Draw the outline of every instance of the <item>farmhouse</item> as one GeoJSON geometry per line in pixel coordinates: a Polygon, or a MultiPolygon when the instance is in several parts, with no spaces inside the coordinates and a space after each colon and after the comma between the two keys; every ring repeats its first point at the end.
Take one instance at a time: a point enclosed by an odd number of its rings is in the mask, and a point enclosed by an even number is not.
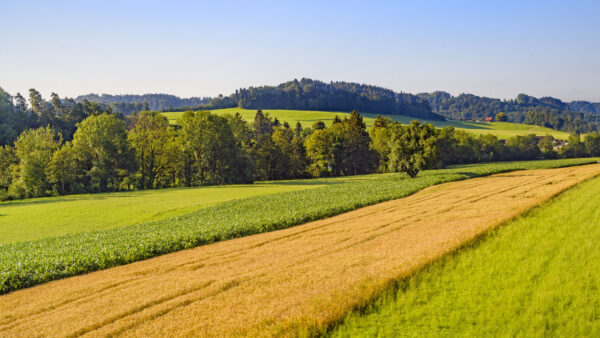
{"type": "Polygon", "coordinates": [[[493,117],[486,117],[485,120],[485,122],[493,122],[493,117]]]}

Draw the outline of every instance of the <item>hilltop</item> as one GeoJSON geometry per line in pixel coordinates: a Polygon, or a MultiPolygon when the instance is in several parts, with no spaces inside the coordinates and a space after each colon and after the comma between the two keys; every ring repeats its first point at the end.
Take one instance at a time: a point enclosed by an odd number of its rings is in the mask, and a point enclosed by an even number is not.
{"type": "Polygon", "coordinates": [[[266,86],[243,88],[237,90],[229,96],[220,96],[213,98],[199,98],[181,99],[175,96],[160,94],[138,95],[88,95],[76,97],[76,102],[86,100],[109,105],[115,110],[127,114],[145,109],[156,110],[182,111],[189,110],[208,110],[228,108],[267,109],[313,110],[320,111],[348,111],[357,110],[363,113],[375,113],[395,115],[402,115],[434,120],[444,120],[443,116],[433,113],[427,101],[411,94],[395,92],[391,90],[376,86],[347,82],[334,82],[326,83],[321,81],[303,78],[304,79],[291,81],[275,86],[266,86]],[[144,102],[148,103],[141,107],[144,102]]]}
{"type": "Polygon", "coordinates": [[[233,108],[313,111],[346,112],[357,110],[362,114],[400,115],[426,120],[441,121],[448,119],[463,121],[475,120],[483,120],[487,117],[493,117],[503,111],[507,122],[535,125],[562,131],[586,133],[597,130],[600,120],[600,103],[581,101],[564,102],[559,99],[551,97],[538,98],[520,93],[515,99],[505,100],[468,94],[462,94],[455,96],[443,91],[415,94],[403,93],[376,86],[349,82],[325,82],[304,78],[283,83],[276,86],[265,86],[242,88],[227,96],[182,98],[166,94],[124,95],[92,94],[79,96],[75,99],[78,103],[86,100],[104,105],[124,114],[129,114],[143,110],[169,111],[202,110],[211,110],[233,108]]]}

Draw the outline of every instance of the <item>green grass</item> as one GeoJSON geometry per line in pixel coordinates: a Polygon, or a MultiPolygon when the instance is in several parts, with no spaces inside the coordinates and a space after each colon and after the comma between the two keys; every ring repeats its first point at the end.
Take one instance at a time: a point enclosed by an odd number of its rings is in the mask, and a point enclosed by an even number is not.
{"type": "MultiPolygon", "coordinates": [[[[349,112],[308,111],[295,110],[264,109],[263,112],[268,112],[271,117],[277,117],[282,123],[286,121],[293,127],[298,121],[305,127],[311,127],[314,122],[322,121],[329,125],[332,122],[335,115],[337,115],[341,118],[350,116],[349,112]]],[[[234,114],[238,111],[246,121],[253,121],[256,113],[256,109],[228,108],[226,109],[211,110],[217,114],[225,114],[227,113],[234,114]]],[[[177,120],[182,116],[183,112],[168,112],[163,114],[169,119],[170,124],[175,124],[177,120]]],[[[370,125],[374,121],[371,117],[365,120],[370,125]]]]}
{"type": "Polygon", "coordinates": [[[520,336],[531,337],[600,336],[600,223],[600,177],[581,184],[514,221],[508,223],[466,248],[430,266],[378,300],[362,313],[353,313],[330,334],[335,337],[374,336],[476,336],[481,337],[504,336],[509,337],[520,336]]]}
{"type": "MultiPolygon", "coordinates": [[[[73,233],[114,228],[181,215],[205,207],[235,199],[322,187],[329,184],[336,184],[358,179],[357,177],[340,177],[325,179],[262,182],[246,185],[234,185],[210,187],[167,189],[112,193],[91,194],[32,199],[0,203],[0,244],[4,244],[56,236],[73,233]]],[[[360,179],[373,178],[377,175],[360,176],[360,179]]]]}
{"type": "MultiPolygon", "coordinates": [[[[535,134],[539,136],[543,136],[549,134],[559,139],[567,139],[568,133],[559,131],[552,129],[538,126],[504,122],[494,122],[490,123],[478,122],[471,122],[450,120],[446,121],[437,121],[418,119],[422,122],[430,123],[438,127],[452,126],[460,130],[464,130],[476,134],[491,134],[503,139],[518,135],[535,134]]],[[[351,116],[348,112],[303,111],[294,110],[263,109],[273,117],[277,117],[281,122],[286,121],[293,127],[298,121],[305,127],[310,127],[315,121],[322,121],[329,125],[336,114],[342,118],[351,116]]],[[[246,121],[253,121],[256,111],[252,109],[229,108],[213,110],[214,113],[221,114],[229,113],[234,114],[238,111],[246,121]]],[[[407,116],[397,115],[381,115],[396,121],[406,124],[417,118],[407,116]]],[[[167,112],[163,113],[169,120],[171,124],[175,124],[177,120],[184,113],[180,112],[167,112]]],[[[368,127],[372,126],[377,114],[363,114],[366,123],[368,127]]]]}
{"type": "MultiPolygon", "coordinates": [[[[549,168],[588,163],[594,163],[596,159],[560,160],[493,163],[456,166],[447,169],[422,172],[416,179],[410,179],[404,174],[384,174],[372,179],[355,179],[318,188],[251,197],[224,202],[180,216],[118,228],[72,234],[29,241],[0,245],[0,294],[54,280],[129,263],[188,248],[228,239],[280,229],[331,216],[384,201],[403,197],[432,185],[495,173],[521,169],[549,168]]],[[[82,224],[88,220],[82,219],[82,224]]]]}

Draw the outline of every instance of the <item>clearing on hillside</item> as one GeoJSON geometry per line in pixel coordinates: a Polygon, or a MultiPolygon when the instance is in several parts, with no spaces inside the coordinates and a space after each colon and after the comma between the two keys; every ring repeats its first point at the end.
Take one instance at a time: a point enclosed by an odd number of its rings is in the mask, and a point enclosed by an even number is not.
{"type": "MultiPolygon", "coordinates": [[[[514,136],[519,135],[535,134],[539,136],[551,135],[558,139],[567,139],[569,135],[568,133],[540,126],[505,122],[493,122],[489,123],[481,122],[472,122],[451,120],[443,121],[438,121],[419,119],[414,117],[399,115],[388,115],[382,114],[382,116],[406,124],[413,120],[418,120],[425,123],[430,123],[439,128],[449,126],[476,134],[491,134],[503,139],[514,136]]],[[[329,125],[337,114],[342,118],[351,116],[349,112],[306,111],[298,110],[263,109],[263,112],[267,112],[273,117],[277,117],[280,122],[287,121],[293,128],[296,122],[300,122],[305,127],[310,127],[315,121],[322,121],[329,125]]],[[[246,121],[253,121],[256,111],[255,109],[232,108],[222,109],[211,110],[213,113],[222,114],[239,112],[246,121]]],[[[166,112],[162,114],[169,119],[170,124],[175,124],[178,118],[182,116],[183,112],[166,112]]],[[[367,127],[371,127],[378,114],[362,114],[367,127]]]]}
{"type": "Polygon", "coordinates": [[[334,217],[283,230],[213,244],[82,276],[66,279],[11,293],[0,297],[0,335],[15,336],[50,335],[122,335],[137,336],[275,334],[295,330],[316,332],[341,319],[348,311],[369,301],[387,287],[390,282],[409,275],[424,265],[450,252],[496,226],[582,181],[600,174],[600,163],[577,167],[513,172],[434,186],[404,198],[364,208],[334,217]]]}

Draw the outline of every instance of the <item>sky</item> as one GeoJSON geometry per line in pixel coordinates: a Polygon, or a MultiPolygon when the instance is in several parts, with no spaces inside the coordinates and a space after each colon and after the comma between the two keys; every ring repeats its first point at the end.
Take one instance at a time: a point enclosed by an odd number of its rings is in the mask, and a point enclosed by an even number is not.
{"type": "Polygon", "coordinates": [[[19,92],[26,94],[29,88],[36,88],[47,98],[51,92],[70,97],[90,93],[128,94],[167,93],[185,97],[227,95],[242,87],[276,84],[305,77],[326,81],[347,81],[377,85],[398,91],[414,93],[442,90],[455,94],[466,93],[502,98],[515,98],[520,92],[535,96],[551,96],[566,100],[600,101],[600,1],[375,1],[259,1],[24,1],[0,0],[0,31],[2,35],[0,51],[0,86],[13,95],[19,92]]]}

